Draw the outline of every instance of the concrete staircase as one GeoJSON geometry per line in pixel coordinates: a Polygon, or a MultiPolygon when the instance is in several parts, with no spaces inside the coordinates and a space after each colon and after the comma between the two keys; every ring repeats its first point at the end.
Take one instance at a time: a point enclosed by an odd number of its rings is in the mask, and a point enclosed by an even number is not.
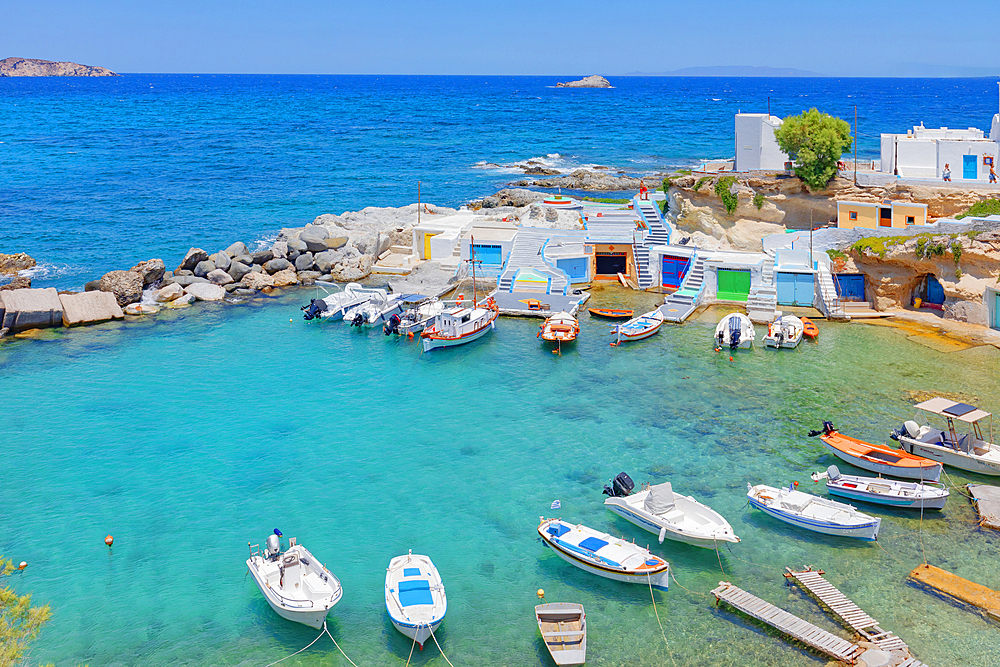
{"type": "Polygon", "coordinates": [[[640,289],[645,289],[654,286],[654,274],[649,265],[650,258],[649,247],[653,245],[665,245],[669,244],[670,233],[663,220],[658,207],[653,201],[637,199],[633,200],[635,208],[647,226],[649,231],[641,243],[633,243],[633,252],[637,268],[640,289]]]}
{"type": "Polygon", "coordinates": [[[762,268],[762,279],[760,284],[751,286],[747,302],[747,313],[752,322],[759,323],[770,323],[775,319],[777,304],[777,293],[774,281],[774,255],[768,252],[768,258],[763,261],[762,268]]]}
{"type": "MultiPolygon", "coordinates": [[[[553,230],[521,227],[517,232],[510,254],[498,278],[498,290],[510,292],[518,291],[516,286],[518,272],[523,269],[530,269],[535,273],[548,278],[548,284],[544,293],[566,295],[570,284],[566,273],[545,262],[542,253],[543,247],[552,234],[553,230]]],[[[534,281],[522,282],[521,288],[530,287],[530,291],[538,291],[538,283],[534,281]]]]}
{"type": "Polygon", "coordinates": [[[817,270],[818,291],[816,307],[829,319],[850,320],[851,316],[846,312],[840,299],[830,271],[823,264],[819,264],[817,270]]]}
{"type": "Polygon", "coordinates": [[[680,288],[674,293],[665,297],[664,303],[659,309],[666,321],[680,323],[687,319],[696,308],[704,285],[705,275],[704,261],[694,254],[691,266],[684,279],[680,288]]]}

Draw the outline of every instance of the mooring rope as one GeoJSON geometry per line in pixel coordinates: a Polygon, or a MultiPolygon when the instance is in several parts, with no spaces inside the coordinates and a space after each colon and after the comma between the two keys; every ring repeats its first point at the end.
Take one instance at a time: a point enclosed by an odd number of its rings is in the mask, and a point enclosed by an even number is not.
{"type": "MultiPolygon", "coordinates": [[[[651,583],[651,577],[649,572],[647,570],[647,581],[649,588],[655,616],[661,632],[661,637],[662,637],[669,656],[670,656],[671,660],[676,667],[677,664],[670,649],[669,644],[665,636],[665,632],[659,617],[655,601],[655,597],[651,583]]],[[[670,575],[673,576],[673,568],[670,568],[670,575]]]]}
{"type": "Polygon", "coordinates": [[[340,652],[348,661],[353,667],[358,667],[344,652],[336,641],[329,632],[327,628],[326,622],[324,620],[323,630],[327,635],[332,640],[334,644],[340,652]]]}
{"type": "Polygon", "coordinates": [[[448,658],[444,653],[434,634],[432,627],[428,624],[428,629],[432,638],[433,638],[435,643],[439,650],[442,656],[450,667],[454,667],[448,658]]]}
{"type": "Polygon", "coordinates": [[[976,500],[973,496],[961,490],[961,486],[954,483],[954,482],[944,469],[942,467],[942,473],[947,479],[949,483],[949,488],[970,499],[971,500],[976,500]]]}
{"type": "Polygon", "coordinates": [[[414,636],[413,641],[405,667],[408,667],[412,658],[413,650],[416,644],[416,636],[414,636]]]}
{"type": "Polygon", "coordinates": [[[265,667],[271,667],[289,658],[301,653],[309,648],[314,644],[323,636],[326,631],[325,622],[323,629],[317,637],[305,647],[294,653],[269,664],[265,667]]]}
{"type": "Polygon", "coordinates": [[[715,549],[721,570],[724,576],[727,576],[721,561],[721,556],[718,545],[717,537],[713,534],[713,538],[715,545],[715,549]]]}

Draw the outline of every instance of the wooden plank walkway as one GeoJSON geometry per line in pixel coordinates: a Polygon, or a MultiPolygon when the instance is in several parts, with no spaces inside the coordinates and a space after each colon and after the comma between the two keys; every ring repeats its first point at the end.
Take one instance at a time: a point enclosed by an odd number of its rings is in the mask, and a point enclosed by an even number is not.
{"type": "Polygon", "coordinates": [[[796,583],[806,592],[813,596],[837,618],[843,625],[859,634],[865,639],[877,645],[880,649],[888,651],[896,649],[907,651],[908,647],[905,642],[890,631],[883,630],[875,619],[870,616],[823,577],[824,571],[808,569],[796,572],[787,567],[785,576],[796,583]]]}
{"type": "Polygon", "coordinates": [[[723,602],[744,613],[778,630],[784,634],[824,654],[841,661],[853,664],[862,650],[856,645],[793,615],[727,582],[720,582],[719,586],[711,592],[719,602],[723,602]]]}

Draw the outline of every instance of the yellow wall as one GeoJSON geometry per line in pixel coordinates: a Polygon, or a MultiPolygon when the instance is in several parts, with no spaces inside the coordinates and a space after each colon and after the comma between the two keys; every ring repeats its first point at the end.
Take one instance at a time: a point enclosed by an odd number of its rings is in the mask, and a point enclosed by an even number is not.
{"type": "Polygon", "coordinates": [[[906,217],[911,215],[914,219],[914,225],[926,225],[926,208],[922,206],[909,205],[905,204],[897,204],[893,206],[893,227],[906,228],[906,217]]]}
{"type": "Polygon", "coordinates": [[[596,272],[596,258],[598,253],[614,253],[625,252],[627,259],[625,277],[637,283],[638,279],[636,275],[634,258],[632,245],[627,243],[618,243],[614,244],[593,244],[594,252],[590,259],[590,275],[595,277],[594,280],[609,279],[618,279],[608,276],[598,276],[596,272]]]}
{"type": "Polygon", "coordinates": [[[838,205],[838,227],[847,229],[860,228],[876,229],[878,225],[879,208],[872,206],[857,206],[847,202],[840,202],[838,205]],[[850,220],[850,214],[851,210],[857,213],[857,220],[850,220]]]}

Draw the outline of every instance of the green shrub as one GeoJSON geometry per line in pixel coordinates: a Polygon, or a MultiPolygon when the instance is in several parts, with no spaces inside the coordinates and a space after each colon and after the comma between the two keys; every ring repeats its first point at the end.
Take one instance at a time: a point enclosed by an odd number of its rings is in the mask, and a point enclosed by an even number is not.
{"type": "Polygon", "coordinates": [[[850,125],[845,121],[820,112],[814,108],[799,115],[785,118],[783,123],[774,133],[777,142],[782,151],[789,155],[795,164],[795,172],[813,191],[823,189],[837,173],[837,162],[844,151],[850,151],[853,142],[850,125]]]}
{"type": "Polygon", "coordinates": [[[757,209],[761,210],[763,205],[765,201],[765,197],[762,194],[758,193],[754,195],[753,202],[757,209]]]}
{"type": "Polygon", "coordinates": [[[660,210],[662,215],[666,216],[669,208],[669,200],[668,198],[660,202],[660,210]]]}
{"type": "Polygon", "coordinates": [[[712,179],[708,175],[699,179],[696,183],[693,189],[696,193],[700,189],[703,184],[712,179]]]}
{"type": "Polygon", "coordinates": [[[847,260],[847,255],[843,251],[835,249],[829,249],[826,251],[830,259],[836,259],[847,260]]]}
{"type": "Polygon", "coordinates": [[[736,209],[738,205],[738,197],[731,192],[731,188],[736,180],[735,176],[726,176],[718,179],[715,186],[714,191],[720,198],[728,214],[732,214],[736,209]]]}
{"type": "Polygon", "coordinates": [[[979,231],[975,230],[966,233],[966,235],[970,240],[974,240],[980,233],[979,231]]]}
{"type": "Polygon", "coordinates": [[[666,194],[673,183],[671,178],[665,177],[662,182],[661,190],[666,194]]]}
{"type": "Polygon", "coordinates": [[[954,217],[960,219],[970,216],[984,216],[1000,214],[1000,198],[982,200],[974,204],[965,212],[954,217]]]}
{"type": "Polygon", "coordinates": [[[692,170],[688,169],[681,169],[676,172],[677,173],[681,175],[690,175],[693,173],[692,170]]]}
{"type": "Polygon", "coordinates": [[[962,246],[959,240],[953,240],[950,247],[952,251],[954,262],[957,268],[960,261],[962,253],[962,246]]]}
{"type": "Polygon", "coordinates": [[[963,273],[961,269],[957,267],[955,273],[956,279],[961,280],[963,273]]]}

